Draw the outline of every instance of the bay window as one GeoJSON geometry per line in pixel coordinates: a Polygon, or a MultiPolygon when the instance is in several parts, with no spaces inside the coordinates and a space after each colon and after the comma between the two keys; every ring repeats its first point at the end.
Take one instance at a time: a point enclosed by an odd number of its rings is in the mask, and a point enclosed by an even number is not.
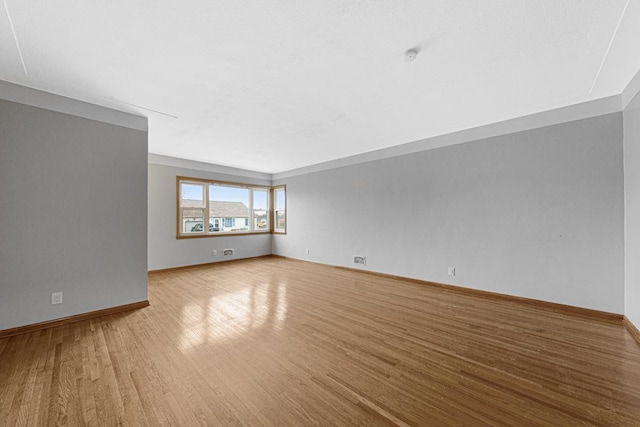
{"type": "Polygon", "coordinates": [[[177,238],[198,237],[209,237],[223,235],[263,233],[277,232],[282,234],[285,229],[285,198],[283,186],[273,188],[264,186],[206,180],[197,178],[177,177],[177,238]]]}

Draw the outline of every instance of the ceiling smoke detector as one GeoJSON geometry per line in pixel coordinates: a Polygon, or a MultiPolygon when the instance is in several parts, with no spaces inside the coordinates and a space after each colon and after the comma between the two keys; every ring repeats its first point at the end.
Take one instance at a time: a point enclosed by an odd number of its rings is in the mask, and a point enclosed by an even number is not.
{"type": "Polygon", "coordinates": [[[415,59],[417,55],[417,51],[413,49],[412,49],[405,52],[404,61],[405,62],[413,62],[415,59]]]}

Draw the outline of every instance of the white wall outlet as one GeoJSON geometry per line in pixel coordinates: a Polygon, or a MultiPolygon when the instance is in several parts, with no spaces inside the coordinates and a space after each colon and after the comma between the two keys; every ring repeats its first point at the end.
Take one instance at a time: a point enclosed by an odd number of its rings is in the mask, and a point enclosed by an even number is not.
{"type": "Polygon", "coordinates": [[[366,265],[366,257],[364,256],[354,256],[354,261],[352,261],[356,264],[366,265]]]}
{"type": "Polygon", "coordinates": [[[455,267],[448,267],[448,275],[451,276],[455,276],[455,267]]]}
{"type": "Polygon", "coordinates": [[[212,250],[212,256],[216,256],[218,255],[217,250],[212,250]]]}
{"type": "Polygon", "coordinates": [[[55,292],[51,294],[51,303],[52,305],[61,304],[63,303],[63,292],[55,292]]]}
{"type": "Polygon", "coordinates": [[[305,249],[305,252],[307,255],[310,254],[310,249],[306,248],[308,249],[305,249]]]}

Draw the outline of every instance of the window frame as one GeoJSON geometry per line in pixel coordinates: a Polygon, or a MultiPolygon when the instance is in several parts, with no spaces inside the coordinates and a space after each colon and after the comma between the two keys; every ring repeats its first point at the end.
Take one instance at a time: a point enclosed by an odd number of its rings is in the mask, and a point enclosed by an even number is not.
{"type": "MultiPolygon", "coordinates": [[[[261,234],[268,234],[272,233],[271,220],[273,213],[270,194],[273,187],[267,186],[207,179],[183,176],[176,176],[176,239],[208,238],[212,237],[252,235],[261,234]],[[211,210],[210,191],[209,186],[216,185],[224,187],[231,187],[247,189],[249,190],[248,210],[249,230],[227,231],[221,231],[215,232],[209,231],[210,214],[211,210]],[[253,194],[253,189],[267,192],[267,202],[268,228],[265,230],[254,230],[254,223],[253,218],[254,212],[253,207],[254,199],[253,194]],[[204,185],[204,208],[183,208],[181,205],[181,184],[192,184],[204,185]],[[182,209],[203,209],[203,231],[195,233],[182,233],[182,209]]],[[[225,223],[225,218],[219,219],[219,226],[222,227],[225,223]]]]}

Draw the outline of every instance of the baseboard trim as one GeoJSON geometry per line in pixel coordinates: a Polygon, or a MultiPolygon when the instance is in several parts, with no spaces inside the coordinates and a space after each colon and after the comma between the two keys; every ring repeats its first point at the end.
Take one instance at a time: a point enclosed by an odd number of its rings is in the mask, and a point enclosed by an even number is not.
{"type": "Polygon", "coordinates": [[[50,320],[33,324],[26,325],[10,329],[0,330],[0,339],[6,338],[17,335],[23,334],[76,322],[114,314],[122,312],[134,310],[146,307],[150,305],[148,300],[117,306],[99,310],[74,315],[62,318],[50,320]]]}
{"type": "Polygon", "coordinates": [[[251,260],[262,258],[269,258],[275,256],[270,254],[265,255],[261,255],[253,257],[241,258],[211,262],[198,264],[194,264],[182,266],[173,267],[161,269],[149,270],[148,274],[162,273],[167,272],[173,272],[177,271],[210,266],[221,264],[251,260]]]}
{"type": "Polygon", "coordinates": [[[628,317],[624,316],[623,319],[623,323],[626,328],[639,344],[640,344],[640,330],[630,321],[628,317]]]}
{"type": "MultiPolygon", "coordinates": [[[[517,302],[559,313],[568,314],[619,324],[623,321],[623,315],[619,314],[563,304],[528,298],[493,292],[440,283],[384,273],[377,272],[348,267],[338,266],[327,264],[321,264],[326,266],[342,270],[353,271],[385,278],[400,280],[440,289],[451,292],[502,301],[517,302]]],[[[277,257],[302,262],[312,262],[278,255],[273,256],[277,257]]]]}

